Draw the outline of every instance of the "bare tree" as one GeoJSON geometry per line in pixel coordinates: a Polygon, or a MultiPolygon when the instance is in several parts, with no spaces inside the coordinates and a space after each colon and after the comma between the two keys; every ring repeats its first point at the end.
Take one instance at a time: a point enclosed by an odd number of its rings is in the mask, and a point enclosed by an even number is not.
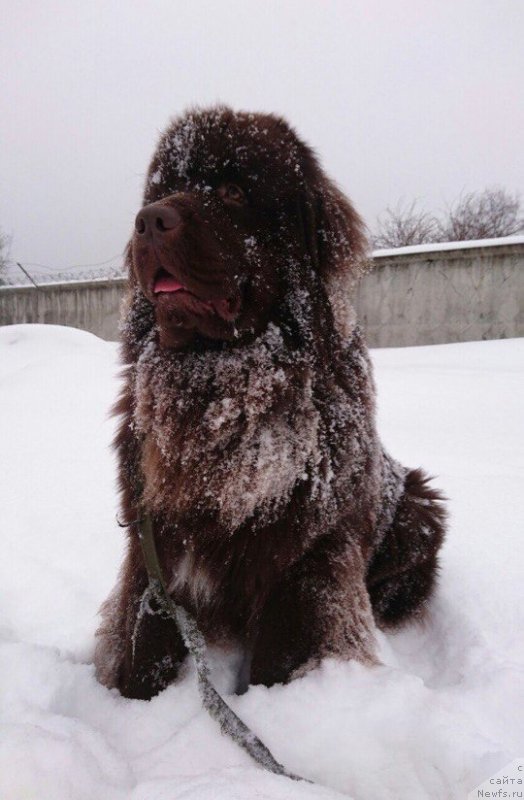
{"type": "Polygon", "coordinates": [[[439,241],[440,226],[438,220],[432,215],[427,212],[417,209],[417,201],[414,201],[406,208],[400,200],[395,209],[388,208],[383,217],[379,217],[377,221],[377,232],[372,237],[373,245],[377,248],[394,248],[431,242],[439,241]]]}
{"type": "Polygon", "coordinates": [[[444,241],[457,241],[503,237],[518,233],[524,229],[524,217],[521,213],[519,194],[513,195],[501,188],[487,188],[482,192],[465,194],[448,210],[447,217],[440,225],[439,240],[444,241]]]}
{"type": "Polygon", "coordinates": [[[7,283],[7,277],[6,279],[9,256],[10,237],[0,231],[0,285],[7,283]]]}

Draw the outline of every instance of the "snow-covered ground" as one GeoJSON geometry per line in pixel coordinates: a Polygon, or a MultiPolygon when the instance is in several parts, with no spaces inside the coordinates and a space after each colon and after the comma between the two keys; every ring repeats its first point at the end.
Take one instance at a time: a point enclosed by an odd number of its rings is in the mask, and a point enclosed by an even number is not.
{"type": "MultiPolygon", "coordinates": [[[[106,414],[116,392],[116,346],[79,330],[37,325],[0,328],[0,483],[2,534],[0,565],[0,703],[3,729],[0,738],[0,796],[1,800],[225,800],[353,797],[357,800],[454,800],[524,752],[523,533],[524,444],[522,426],[524,403],[524,339],[375,351],[380,429],[388,448],[408,465],[424,465],[450,498],[451,526],[443,554],[440,584],[426,625],[380,638],[383,666],[372,668],[332,662],[285,687],[252,687],[245,696],[230,698],[231,704],[288,768],[316,782],[313,786],[266,774],[220,732],[200,706],[193,669],[150,703],[127,700],[97,684],[91,662],[97,610],[113,583],[122,553],[123,536],[115,521],[116,501],[113,458],[108,448],[115,422],[106,414]]],[[[219,685],[226,686],[225,666],[215,674],[219,685]]]]}

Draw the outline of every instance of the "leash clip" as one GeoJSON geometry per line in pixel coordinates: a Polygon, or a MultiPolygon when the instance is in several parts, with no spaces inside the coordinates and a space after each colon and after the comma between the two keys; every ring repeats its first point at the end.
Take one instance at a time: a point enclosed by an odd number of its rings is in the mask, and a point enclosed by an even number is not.
{"type": "Polygon", "coordinates": [[[134,525],[139,525],[144,521],[144,517],[138,517],[135,519],[127,523],[120,520],[118,514],[116,514],[115,517],[117,524],[120,528],[126,528],[130,527],[134,525]]]}

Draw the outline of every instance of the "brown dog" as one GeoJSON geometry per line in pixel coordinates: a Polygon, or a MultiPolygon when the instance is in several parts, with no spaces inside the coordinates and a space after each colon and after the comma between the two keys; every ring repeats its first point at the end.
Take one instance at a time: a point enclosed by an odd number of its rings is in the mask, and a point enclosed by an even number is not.
{"type": "MultiPolygon", "coordinates": [[[[174,121],[161,138],[148,173],[144,200],[128,250],[129,288],[122,324],[125,387],[115,410],[122,417],[116,441],[124,519],[131,524],[144,506],[151,513],[163,571],[173,597],[193,614],[209,643],[242,649],[238,691],[248,684],[286,681],[330,656],[374,662],[375,625],[392,626],[421,613],[434,585],[445,515],[439,494],[428,487],[422,471],[406,469],[385,454],[376,433],[373,382],[368,354],[351,306],[351,290],[366,258],[363,224],[349,202],[322,171],[314,155],[283,120],[271,115],[240,113],[219,107],[192,111],[174,121]]],[[[130,697],[149,698],[174,680],[187,652],[177,628],[143,601],[147,580],[135,527],[131,525],[126,559],[117,586],[104,606],[95,659],[100,681],[130,697]]]]}

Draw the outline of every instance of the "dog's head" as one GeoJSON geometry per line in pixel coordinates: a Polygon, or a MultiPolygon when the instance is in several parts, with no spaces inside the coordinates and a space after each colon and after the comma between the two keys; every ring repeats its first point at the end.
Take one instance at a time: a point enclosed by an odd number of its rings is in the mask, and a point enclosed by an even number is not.
{"type": "Polygon", "coordinates": [[[315,294],[320,301],[324,297],[337,318],[337,292],[358,270],[364,259],[365,243],[361,221],[346,198],[322,172],[313,153],[283,120],[273,115],[237,113],[223,106],[205,110],[192,110],[174,121],[162,136],[148,172],[143,207],[137,216],[130,249],[131,279],[153,308],[162,347],[189,347],[195,342],[229,341],[262,331],[270,320],[278,322],[293,313],[289,300],[290,292],[315,294]]]}

